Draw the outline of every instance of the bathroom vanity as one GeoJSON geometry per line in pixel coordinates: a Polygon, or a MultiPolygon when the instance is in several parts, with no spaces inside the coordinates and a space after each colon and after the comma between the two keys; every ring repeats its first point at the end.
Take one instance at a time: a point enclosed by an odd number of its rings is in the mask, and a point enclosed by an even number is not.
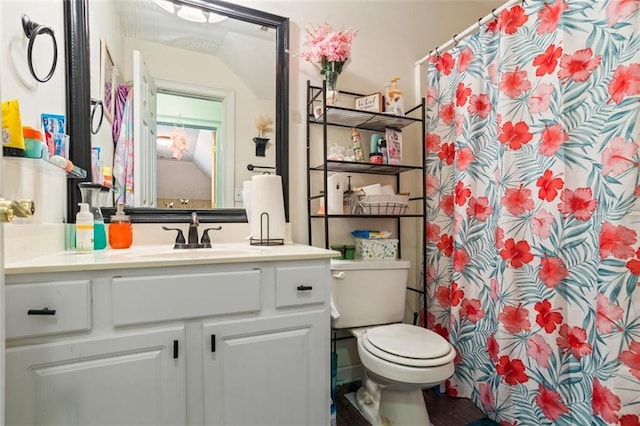
{"type": "Polygon", "coordinates": [[[329,425],[330,368],[329,261],[332,251],[297,245],[258,247],[242,244],[195,251],[173,251],[164,247],[147,247],[82,254],[67,252],[6,265],[7,348],[6,353],[6,425],[43,424],[85,425],[100,424],[231,425],[329,425]]]}

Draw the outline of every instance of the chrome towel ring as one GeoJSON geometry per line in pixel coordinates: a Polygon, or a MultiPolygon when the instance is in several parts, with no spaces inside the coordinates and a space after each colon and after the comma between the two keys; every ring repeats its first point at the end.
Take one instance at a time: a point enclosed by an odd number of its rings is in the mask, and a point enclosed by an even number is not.
{"type": "Polygon", "coordinates": [[[54,32],[50,27],[38,24],[30,19],[26,14],[23,14],[21,18],[23,30],[29,40],[27,52],[27,57],[29,69],[33,77],[39,82],[43,83],[49,81],[52,77],[55,71],[57,64],[58,54],[57,41],[55,37],[54,32]],[[36,73],[33,66],[33,46],[38,35],[45,35],[45,34],[51,37],[53,46],[53,59],[51,67],[48,73],[44,78],[40,78],[36,73]]]}

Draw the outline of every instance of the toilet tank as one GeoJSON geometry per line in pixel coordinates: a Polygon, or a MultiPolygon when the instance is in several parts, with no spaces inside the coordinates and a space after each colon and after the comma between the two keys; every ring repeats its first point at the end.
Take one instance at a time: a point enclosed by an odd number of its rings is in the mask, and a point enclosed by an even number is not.
{"type": "Polygon", "coordinates": [[[406,296],[407,281],[410,262],[399,260],[373,261],[331,260],[331,302],[340,317],[332,319],[332,328],[349,328],[391,323],[403,321],[406,296]]]}

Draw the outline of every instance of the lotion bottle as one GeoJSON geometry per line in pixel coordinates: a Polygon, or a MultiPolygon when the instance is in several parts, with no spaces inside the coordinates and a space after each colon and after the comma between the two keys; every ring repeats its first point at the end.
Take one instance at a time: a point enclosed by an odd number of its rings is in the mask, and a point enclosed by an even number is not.
{"type": "Polygon", "coordinates": [[[93,251],[94,247],[93,235],[94,233],[94,219],[93,214],[90,212],[88,203],[79,203],[80,209],[76,216],[76,248],[78,252],[88,252],[93,251]]]}

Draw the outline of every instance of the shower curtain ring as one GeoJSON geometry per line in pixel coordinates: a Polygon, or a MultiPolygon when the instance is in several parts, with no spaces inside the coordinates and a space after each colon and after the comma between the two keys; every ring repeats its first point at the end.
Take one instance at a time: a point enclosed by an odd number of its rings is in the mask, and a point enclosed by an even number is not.
{"type": "Polygon", "coordinates": [[[495,14],[496,10],[495,8],[491,11],[491,15],[495,18],[497,18],[499,17],[495,14]]]}
{"type": "Polygon", "coordinates": [[[435,51],[436,56],[439,56],[438,46],[437,48],[436,46],[435,51]]]}
{"type": "Polygon", "coordinates": [[[454,34],[452,39],[455,47],[457,47],[459,45],[459,41],[455,38],[459,35],[458,34],[454,34]]]}

